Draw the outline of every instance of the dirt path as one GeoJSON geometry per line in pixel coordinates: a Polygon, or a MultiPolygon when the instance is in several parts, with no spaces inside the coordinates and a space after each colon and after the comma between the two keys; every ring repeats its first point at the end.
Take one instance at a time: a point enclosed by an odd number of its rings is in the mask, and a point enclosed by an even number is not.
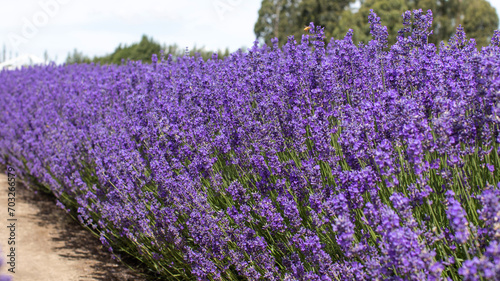
{"type": "Polygon", "coordinates": [[[128,268],[117,264],[106,250],[102,248],[99,241],[86,230],[73,220],[64,211],[57,207],[53,198],[44,194],[37,194],[18,183],[16,187],[15,217],[17,221],[8,221],[8,183],[6,174],[3,169],[0,173],[0,238],[1,256],[4,262],[0,272],[12,275],[15,281],[32,281],[115,280],[145,280],[131,272],[128,268]],[[8,243],[11,232],[8,226],[13,222],[15,223],[15,274],[8,272],[9,266],[5,264],[10,247],[8,243]]]}

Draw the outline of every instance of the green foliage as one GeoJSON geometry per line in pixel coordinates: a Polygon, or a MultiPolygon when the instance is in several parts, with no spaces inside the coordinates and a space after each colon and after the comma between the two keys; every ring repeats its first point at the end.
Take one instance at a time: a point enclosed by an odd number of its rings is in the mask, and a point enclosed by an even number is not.
{"type": "MultiPolygon", "coordinates": [[[[413,210],[413,217],[420,224],[425,224],[428,229],[432,229],[437,234],[443,233],[452,226],[446,218],[446,197],[442,189],[445,185],[461,198],[466,198],[465,205],[468,221],[476,227],[482,223],[478,218],[478,211],[481,207],[478,200],[474,198],[487,188],[489,182],[495,183],[500,181],[500,174],[490,172],[483,166],[487,163],[491,163],[497,171],[500,161],[500,157],[496,152],[499,145],[493,144],[492,152],[481,158],[478,153],[464,157],[465,166],[463,170],[456,166],[449,166],[446,162],[448,155],[435,152],[425,152],[425,161],[431,163],[438,160],[443,170],[450,171],[453,180],[446,179],[439,173],[432,169],[423,173],[424,178],[429,178],[428,184],[433,191],[429,197],[423,200],[421,205],[415,206],[413,210]],[[467,181],[473,184],[468,185],[467,181]]],[[[217,187],[212,187],[209,179],[202,179],[208,201],[213,209],[222,212],[233,207],[240,211],[240,203],[235,201],[227,191],[231,183],[238,182],[243,186],[251,206],[259,205],[250,195],[260,193],[255,184],[262,179],[258,172],[231,163],[234,151],[225,154],[216,151],[212,156],[218,159],[214,165],[212,176],[219,175],[220,182],[217,187]]],[[[326,224],[318,228],[313,227],[309,212],[310,208],[308,195],[316,193],[312,185],[307,187],[306,197],[301,201],[297,200],[299,196],[289,187],[293,184],[289,179],[274,175],[266,155],[262,154],[269,169],[269,182],[275,184],[280,180],[285,180],[288,191],[294,198],[302,220],[301,226],[314,231],[323,245],[328,245],[324,248],[334,260],[346,259],[337,241],[331,238],[337,236],[336,232],[326,224]]],[[[280,268],[284,268],[282,261],[286,251],[299,252],[290,242],[292,235],[286,231],[282,233],[272,233],[264,227],[267,219],[252,209],[249,213],[253,219],[247,226],[256,230],[259,236],[264,238],[280,268]],[[285,248],[281,248],[277,245],[289,245],[285,248]]],[[[472,249],[477,241],[472,240],[463,245],[456,244],[443,239],[433,243],[438,260],[443,260],[450,256],[459,262],[446,268],[443,273],[444,278],[449,277],[453,280],[459,280],[458,269],[463,261],[469,259],[467,249],[472,249]],[[456,249],[449,245],[456,245],[456,249]]],[[[384,204],[391,206],[391,197],[396,191],[407,196],[413,192],[410,187],[418,184],[418,176],[413,173],[412,169],[403,169],[398,175],[399,186],[393,187],[386,186],[386,180],[390,181],[389,177],[381,175],[381,179],[377,184],[380,198],[384,204]]],[[[364,233],[370,234],[371,244],[376,245],[381,238],[379,232],[362,222],[367,220],[361,208],[352,210],[356,215],[356,229],[354,241],[361,241],[364,233]]],[[[284,163],[291,163],[300,168],[303,162],[308,160],[316,152],[310,146],[307,151],[302,153],[292,150],[288,150],[278,153],[279,161],[289,170],[292,166],[284,163]]],[[[335,190],[343,189],[333,177],[331,168],[327,162],[318,161],[324,185],[333,186],[335,190]]],[[[341,146],[337,141],[341,134],[341,129],[332,136],[332,146],[336,149],[344,171],[351,170],[343,153],[341,146]]],[[[394,164],[399,167],[410,167],[414,166],[404,157],[406,148],[402,146],[394,146],[400,157],[394,164]]],[[[285,218],[284,210],[277,201],[277,194],[275,190],[268,194],[275,208],[285,218]]],[[[366,192],[362,195],[366,202],[371,202],[370,195],[366,192]]],[[[489,149],[488,145],[477,144],[476,151],[481,147],[485,151],[489,149]]],[[[329,217],[324,210],[318,213],[319,218],[329,217]]],[[[288,219],[284,219],[288,229],[293,229],[288,219]]],[[[313,266],[303,263],[307,270],[313,270],[313,266]]],[[[232,219],[228,224],[233,227],[238,227],[232,219]]],[[[333,122],[330,126],[340,126],[340,123],[333,122]]],[[[306,141],[314,142],[309,137],[306,141]]]]}
{"type": "Polygon", "coordinates": [[[435,0],[417,0],[408,8],[414,9],[421,8],[423,11],[432,10],[434,19],[432,27],[435,33],[429,38],[429,42],[436,44],[442,41],[448,42],[446,41],[454,34],[459,23],[460,16],[459,15],[461,7],[460,8],[461,0],[449,0],[443,3],[435,0]]]}
{"type": "Polygon", "coordinates": [[[287,36],[291,35],[295,35],[296,39],[299,38],[302,33],[303,25],[306,23],[299,23],[297,20],[299,14],[298,5],[300,0],[263,0],[261,6],[258,19],[254,27],[254,31],[257,37],[265,40],[266,44],[270,44],[270,40],[275,37],[279,38],[280,45],[287,41],[286,40],[287,36]]]}
{"type": "Polygon", "coordinates": [[[483,0],[470,0],[465,2],[467,5],[467,9],[464,9],[464,13],[463,26],[466,33],[469,38],[475,38],[478,46],[485,46],[489,45],[494,30],[498,28],[499,21],[498,16],[494,8],[487,1],[483,0]]]}
{"type": "Polygon", "coordinates": [[[357,13],[352,15],[356,21],[356,27],[353,40],[356,42],[360,41],[367,42],[370,38],[369,29],[369,25],[366,20],[371,8],[381,18],[382,24],[388,26],[389,38],[389,44],[393,44],[396,40],[397,32],[402,26],[402,13],[407,10],[421,9],[425,12],[431,9],[434,18],[432,28],[434,33],[429,38],[430,43],[438,44],[442,41],[447,42],[450,37],[454,35],[457,27],[461,24],[469,38],[474,38],[479,47],[489,45],[490,37],[494,30],[498,28],[498,17],[494,8],[485,0],[449,0],[445,1],[427,0],[365,0],[357,13]]]}
{"type": "Polygon", "coordinates": [[[395,44],[397,32],[403,27],[402,20],[402,15],[405,11],[410,9],[407,4],[407,0],[366,0],[356,14],[352,15],[355,23],[353,39],[353,42],[368,42],[371,38],[369,25],[367,19],[371,9],[381,18],[382,24],[387,26],[389,37],[389,44],[395,44]]]}
{"type": "Polygon", "coordinates": [[[136,60],[140,60],[144,62],[151,62],[151,56],[154,54],[159,54],[162,47],[160,44],[149,38],[145,35],[143,35],[139,43],[135,43],[130,46],[122,46],[121,44],[116,48],[114,52],[106,56],[99,58],[94,58],[94,62],[107,63],[120,64],[122,60],[128,60],[126,59],[136,60]]]}
{"type": "Polygon", "coordinates": [[[478,46],[485,46],[489,44],[490,36],[498,26],[499,21],[495,9],[485,0],[447,0],[443,1],[433,0],[361,0],[361,7],[356,11],[349,5],[356,1],[352,0],[329,1],[325,0],[263,0],[257,21],[254,28],[255,35],[269,44],[272,38],[277,37],[281,45],[286,43],[288,35],[295,35],[295,40],[299,41],[304,33],[303,28],[311,22],[325,27],[325,34],[327,38],[333,37],[337,39],[342,38],[350,27],[354,30],[353,41],[366,43],[371,37],[367,19],[371,8],[381,18],[382,24],[387,26],[389,34],[389,44],[393,44],[396,40],[397,32],[402,26],[402,13],[407,10],[422,9],[423,11],[432,10],[434,16],[433,27],[434,33],[429,39],[430,43],[438,44],[442,41],[447,42],[454,34],[459,24],[463,26],[469,38],[475,38],[478,46]]]}
{"type": "Polygon", "coordinates": [[[348,29],[349,19],[353,16],[349,9],[349,4],[355,2],[355,0],[341,0],[337,1],[321,0],[263,0],[259,13],[259,17],[254,27],[254,31],[257,37],[262,39],[269,45],[272,38],[277,37],[281,45],[287,42],[287,36],[294,35],[296,41],[300,41],[304,27],[313,22],[317,25],[325,26],[325,35],[328,37],[337,37],[343,35],[348,29]]]}
{"type": "Polygon", "coordinates": [[[340,0],[336,1],[326,0],[302,0],[299,6],[300,12],[299,22],[307,26],[311,21],[318,25],[325,27],[325,34],[327,38],[343,36],[348,30],[348,25],[341,23],[352,14],[348,6],[356,0],[340,0]]]}
{"type": "MultiPolygon", "coordinates": [[[[186,49],[180,47],[176,44],[166,46],[154,41],[153,38],[149,38],[145,35],[143,35],[139,43],[134,43],[129,46],[120,44],[113,53],[100,57],[95,57],[91,59],[75,49],[73,54],[69,54],[65,62],[70,64],[75,63],[88,63],[92,62],[104,64],[121,64],[123,60],[127,61],[128,60],[141,61],[147,63],[151,63],[151,56],[156,53],[159,58],[161,50],[163,50],[166,57],[170,55],[174,58],[182,56],[186,54],[186,49]]],[[[188,50],[189,55],[193,56],[198,54],[205,60],[211,58],[214,52],[205,50],[206,49],[194,46],[193,48],[188,50]]],[[[224,57],[229,55],[229,50],[227,47],[224,51],[218,50],[217,53],[219,58],[224,57]]]]}

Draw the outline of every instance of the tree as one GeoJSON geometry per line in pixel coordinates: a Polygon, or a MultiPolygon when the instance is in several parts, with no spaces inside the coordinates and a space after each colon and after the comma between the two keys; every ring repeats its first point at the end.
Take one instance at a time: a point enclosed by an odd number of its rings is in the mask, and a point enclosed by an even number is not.
{"type": "Polygon", "coordinates": [[[416,0],[414,1],[407,1],[411,10],[416,9],[422,9],[423,13],[429,10],[433,11],[433,23],[432,27],[433,33],[429,38],[429,42],[432,43],[437,44],[442,41],[447,41],[455,32],[459,18],[458,14],[461,8],[461,0],[448,0],[444,1],[428,0],[416,0]]]}
{"type": "Polygon", "coordinates": [[[371,9],[381,18],[381,23],[386,26],[389,34],[389,44],[393,44],[396,40],[397,31],[403,28],[402,19],[402,15],[404,11],[408,10],[408,6],[405,0],[365,0],[362,4],[357,13],[353,15],[355,24],[355,25],[352,29],[354,30],[353,41],[355,43],[362,42],[366,43],[371,39],[369,23],[368,22],[368,16],[371,9]]]}
{"type": "Polygon", "coordinates": [[[121,44],[116,48],[114,52],[106,56],[94,58],[93,62],[121,64],[122,59],[127,60],[127,59],[134,60],[140,60],[144,62],[151,62],[151,58],[153,54],[159,54],[162,46],[151,38],[149,38],[145,35],[143,35],[139,43],[135,43],[130,46],[122,46],[121,44]]]}
{"type": "MultiPolygon", "coordinates": [[[[135,61],[140,60],[147,63],[151,63],[151,58],[153,54],[160,55],[161,50],[164,50],[165,57],[171,54],[174,58],[185,55],[185,49],[180,47],[176,44],[165,46],[153,40],[153,38],[149,38],[145,35],[143,35],[139,43],[135,43],[129,46],[122,46],[121,44],[116,48],[114,52],[106,56],[100,57],[95,57],[92,61],[107,64],[112,63],[117,64],[121,64],[122,59],[126,60],[130,59],[135,61]]],[[[194,55],[199,54],[204,60],[211,58],[214,52],[205,50],[204,48],[197,48],[195,45],[192,49],[188,49],[190,55],[194,55]]],[[[229,55],[229,49],[226,48],[224,52],[220,50],[216,52],[219,58],[229,55]]]]}
{"type": "Polygon", "coordinates": [[[262,39],[268,44],[273,37],[277,37],[281,45],[285,43],[289,35],[294,35],[296,40],[300,42],[300,37],[303,33],[303,27],[311,22],[324,27],[326,37],[342,38],[350,27],[354,30],[353,42],[365,42],[371,39],[368,21],[368,15],[371,8],[381,18],[382,24],[387,26],[389,34],[389,43],[393,44],[396,40],[397,32],[402,26],[402,14],[407,10],[421,9],[426,13],[428,9],[432,10],[434,19],[432,27],[433,33],[429,38],[429,42],[436,44],[442,41],[447,42],[454,34],[459,24],[463,26],[468,36],[476,39],[478,46],[488,45],[490,37],[498,26],[498,17],[494,8],[485,0],[360,0],[361,6],[357,12],[353,12],[349,5],[355,0],[263,0],[259,13],[259,17],[253,29],[257,38],[262,39]]]}
{"type": "Polygon", "coordinates": [[[355,0],[302,0],[299,5],[299,10],[300,12],[298,22],[304,25],[309,25],[310,21],[325,28],[325,35],[327,38],[334,37],[336,38],[343,37],[350,27],[348,26],[343,26],[341,23],[345,22],[346,18],[351,17],[352,15],[350,8],[351,3],[355,2],[355,0]]]}
{"type": "MultiPolygon", "coordinates": [[[[142,61],[146,63],[151,63],[152,54],[155,54],[159,57],[162,50],[164,51],[164,55],[167,56],[172,55],[174,59],[186,55],[186,49],[180,47],[176,44],[165,46],[158,43],[151,38],[149,38],[145,35],[143,35],[140,42],[128,46],[120,44],[113,53],[100,57],[95,57],[91,59],[75,49],[72,54],[69,54],[65,62],[70,64],[75,63],[88,63],[92,62],[104,64],[121,64],[122,60],[142,61]]],[[[205,50],[205,47],[199,48],[195,46],[191,49],[188,49],[188,55],[193,56],[199,56],[205,60],[211,58],[214,53],[218,54],[219,59],[230,55],[228,47],[224,51],[220,50],[216,52],[205,50]]]]}
{"type": "Polygon", "coordinates": [[[497,29],[499,21],[498,16],[494,8],[487,1],[483,0],[468,0],[467,3],[467,8],[464,12],[463,23],[464,30],[469,38],[474,38],[479,46],[485,46],[489,45],[491,38],[495,29],[497,29]]]}
{"type": "Polygon", "coordinates": [[[259,17],[254,27],[254,31],[257,38],[262,39],[269,45],[272,38],[278,38],[280,43],[285,43],[289,35],[301,36],[305,23],[299,22],[299,9],[298,11],[299,0],[263,0],[259,12],[259,17]]]}
{"type": "Polygon", "coordinates": [[[343,37],[348,30],[349,26],[345,24],[351,20],[352,14],[349,5],[356,0],[263,0],[259,12],[259,16],[254,28],[256,37],[265,41],[269,46],[272,38],[278,38],[281,45],[287,42],[288,36],[293,35],[296,41],[300,42],[304,27],[313,22],[317,25],[325,27],[325,35],[328,37],[343,37]]]}
{"type": "Polygon", "coordinates": [[[469,38],[475,38],[479,46],[484,46],[489,44],[489,39],[493,32],[498,26],[498,17],[494,8],[485,0],[376,0],[367,0],[362,2],[362,5],[357,14],[354,15],[357,21],[354,37],[354,40],[365,42],[370,39],[369,30],[369,25],[366,20],[370,9],[373,9],[376,14],[381,18],[382,24],[388,26],[389,38],[389,43],[394,43],[396,40],[397,32],[402,26],[402,15],[404,11],[409,10],[421,9],[425,12],[431,10],[434,18],[432,27],[433,33],[429,38],[429,42],[436,44],[442,41],[447,42],[451,36],[455,34],[457,28],[461,23],[469,38]]]}

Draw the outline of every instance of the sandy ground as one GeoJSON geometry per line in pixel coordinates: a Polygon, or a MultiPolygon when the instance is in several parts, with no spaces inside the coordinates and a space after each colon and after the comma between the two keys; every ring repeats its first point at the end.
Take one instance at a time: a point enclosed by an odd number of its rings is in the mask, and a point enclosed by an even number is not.
{"type": "Polygon", "coordinates": [[[16,188],[15,217],[18,221],[8,221],[8,183],[6,174],[3,169],[0,173],[0,238],[1,256],[4,262],[0,272],[12,275],[14,281],[27,281],[34,280],[38,281],[117,280],[123,281],[134,280],[145,280],[124,266],[117,264],[106,250],[102,248],[99,240],[73,220],[68,214],[56,206],[54,198],[25,188],[21,183],[17,183],[16,188]],[[15,274],[8,272],[9,266],[5,264],[11,245],[7,245],[11,234],[8,226],[13,222],[15,223],[15,274]]]}

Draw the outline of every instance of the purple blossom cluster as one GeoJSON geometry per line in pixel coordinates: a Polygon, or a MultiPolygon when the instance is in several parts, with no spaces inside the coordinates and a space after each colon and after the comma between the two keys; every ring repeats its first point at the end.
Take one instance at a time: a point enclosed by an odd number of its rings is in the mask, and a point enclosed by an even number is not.
{"type": "Polygon", "coordinates": [[[311,24],[310,34],[303,35],[299,44],[293,37],[280,49],[275,39],[272,46],[256,44],[246,52],[239,51],[222,60],[215,55],[206,62],[198,56],[184,56],[174,61],[171,57],[153,56],[152,65],[129,61],[119,66],[87,64],[39,66],[0,72],[0,163],[17,167],[26,181],[51,190],[61,206],[100,235],[101,242],[118,257],[126,251],[167,279],[191,280],[458,280],[500,279],[500,218],[500,58],[499,33],[495,31],[490,46],[478,50],[460,26],[451,41],[438,47],[428,43],[433,13],[418,10],[402,14],[404,25],[394,46],[387,46],[387,29],[373,11],[369,17],[373,40],[366,44],[352,42],[352,31],[326,44],[322,28],[311,24]]]}
{"type": "MultiPolygon", "coordinates": [[[[4,274],[0,274],[0,281],[12,281],[13,279],[11,275],[4,274]]],[[[0,267],[2,267],[6,266],[5,263],[6,265],[6,261],[3,257],[1,258],[0,259],[0,267]]]]}

